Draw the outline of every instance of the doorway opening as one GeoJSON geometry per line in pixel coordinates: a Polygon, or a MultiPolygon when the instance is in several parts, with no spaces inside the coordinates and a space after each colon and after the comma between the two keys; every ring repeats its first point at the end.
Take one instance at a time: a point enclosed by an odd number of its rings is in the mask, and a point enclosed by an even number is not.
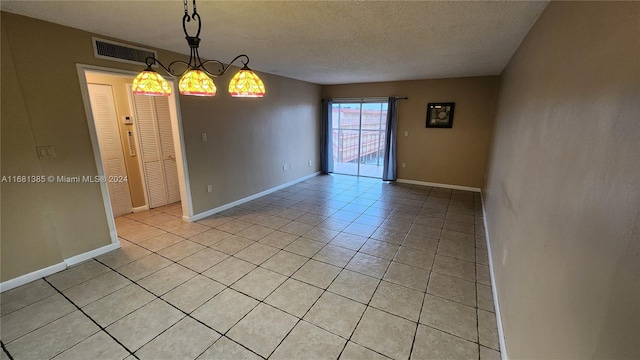
{"type": "Polygon", "coordinates": [[[333,100],[331,119],[333,155],[329,161],[333,161],[333,173],[378,178],[382,178],[384,163],[386,127],[387,120],[388,102],[377,99],[360,99],[356,100],[333,100]]]}
{"type": "Polygon", "coordinates": [[[78,70],[96,162],[107,218],[112,235],[112,242],[118,242],[114,218],[131,213],[143,211],[172,204],[181,209],[182,220],[188,220],[192,214],[186,167],[181,121],[178,115],[178,104],[175,95],[167,97],[154,97],[131,94],[131,84],[135,74],[129,72],[78,65],[78,70]]]}

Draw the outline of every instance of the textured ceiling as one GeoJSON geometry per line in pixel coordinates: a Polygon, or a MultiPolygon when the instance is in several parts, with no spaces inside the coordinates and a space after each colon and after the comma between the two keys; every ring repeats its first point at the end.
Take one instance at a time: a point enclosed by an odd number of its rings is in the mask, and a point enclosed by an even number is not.
{"type": "MultiPolygon", "coordinates": [[[[256,70],[321,84],[333,84],[490,75],[499,75],[547,3],[524,1],[490,2],[362,1],[201,1],[197,5],[202,21],[200,54],[203,58],[230,61],[236,54],[245,53],[251,57],[251,67],[256,70]]],[[[183,5],[181,1],[2,1],[0,6],[2,10],[146,45],[188,54],[188,48],[182,30],[183,5]]],[[[173,59],[160,59],[167,62],[173,59]]]]}

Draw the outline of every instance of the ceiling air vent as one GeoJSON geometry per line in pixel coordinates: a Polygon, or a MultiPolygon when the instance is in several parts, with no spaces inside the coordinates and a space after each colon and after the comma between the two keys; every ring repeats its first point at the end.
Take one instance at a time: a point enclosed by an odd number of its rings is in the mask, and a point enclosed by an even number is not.
{"type": "Polygon", "coordinates": [[[153,50],[138,47],[127,44],[115,42],[109,40],[92,37],[95,57],[97,58],[122,62],[140,65],[145,65],[145,59],[148,57],[153,57],[157,58],[157,52],[153,50]]]}

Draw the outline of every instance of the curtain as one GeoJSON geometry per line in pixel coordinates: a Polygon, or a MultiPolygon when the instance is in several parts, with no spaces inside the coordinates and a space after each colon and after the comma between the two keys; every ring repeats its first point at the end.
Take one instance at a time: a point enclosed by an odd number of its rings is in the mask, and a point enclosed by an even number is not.
{"type": "Polygon", "coordinates": [[[332,105],[333,103],[331,98],[326,99],[323,98],[321,124],[321,147],[320,151],[321,155],[321,167],[320,169],[322,174],[327,174],[333,171],[333,161],[331,161],[333,155],[332,132],[331,133],[332,123],[331,119],[332,115],[332,105]]]}
{"type": "Polygon", "coordinates": [[[397,117],[398,109],[397,105],[398,99],[392,96],[388,101],[388,108],[386,132],[385,145],[384,164],[382,180],[385,181],[395,181],[397,178],[397,164],[396,160],[397,152],[396,146],[397,128],[397,117]]]}

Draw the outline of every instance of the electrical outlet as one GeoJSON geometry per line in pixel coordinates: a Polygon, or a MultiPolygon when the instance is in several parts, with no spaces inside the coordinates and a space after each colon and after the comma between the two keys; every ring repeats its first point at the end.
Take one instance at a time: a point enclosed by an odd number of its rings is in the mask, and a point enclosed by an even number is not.
{"type": "Polygon", "coordinates": [[[214,190],[213,189],[212,185],[208,184],[210,185],[207,185],[207,192],[210,193],[214,190]]]}
{"type": "Polygon", "coordinates": [[[204,132],[202,133],[201,134],[201,138],[203,142],[206,142],[208,140],[207,135],[208,134],[204,132]]]}
{"type": "Polygon", "coordinates": [[[405,137],[409,135],[409,132],[405,130],[404,133],[404,135],[405,137]]]}
{"type": "Polygon", "coordinates": [[[311,167],[312,165],[312,161],[310,160],[308,160],[308,167],[311,167]]]}
{"type": "Polygon", "coordinates": [[[285,171],[287,170],[287,165],[285,164],[282,165],[282,170],[285,171]]]}
{"type": "Polygon", "coordinates": [[[402,164],[402,168],[405,168],[406,167],[406,163],[403,162],[402,164]]]}

